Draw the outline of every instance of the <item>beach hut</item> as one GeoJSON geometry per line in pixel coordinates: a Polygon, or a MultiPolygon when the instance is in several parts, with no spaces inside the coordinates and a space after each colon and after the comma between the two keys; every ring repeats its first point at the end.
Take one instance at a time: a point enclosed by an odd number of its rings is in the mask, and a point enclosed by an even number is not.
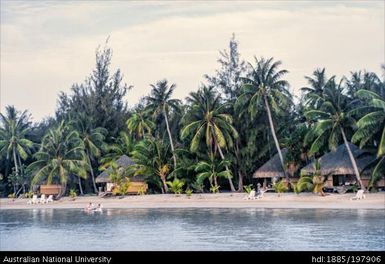
{"type": "Polygon", "coordinates": [[[40,194],[43,194],[47,196],[51,195],[56,196],[58,196],[62,194],[63,189],[62,185],[56,184],[43,184],[45,185],[40,185],[40,194]]]}
{"type": "MultiPolygon", "coordinates": [[[[280,178],[284,178],[285,177],[281,163],[278,153],[276,153],[273,157],[260,167],[258,170],[254,172],[253,177],[253,178],[257,180],[257,182],[262,183],[263,187],[268,187],[276,180],[280,178]]],[[[287,168],[286,172],[289,176],[290,178],[290,182],[294,183],[298,181],[298,177],[294,176],[295,172],[295,168],[293,171],[293,169],[289,170],[287,168]]],[[[287,154],[287,149],[281,149],[284,159],[287,154]]]]}
{"type": "MultiPolygon", "coordinates": [[[[319,158],[320,166],[320,171],[321,175],[327,177],[325,187],[335,189],[335,187],[348,185],[355,184],[356,180],[354,170],[346,148],[344,143],[343,145],[338,146],[336,150],[328,153],[319,158]]],[[[370,178],[370,170],[364,170],[376,157],[367,153],[366,153],[353,144],[349,143],[350,148],[356,160],[357,166],[360,173],[362,182],[367,188],[370,178]]],[[[301,175],[312,175],[315,171],[314,164],[314,160],[313,162],[304,167],[301,171],[301,175]]]]}
{"type": "MultiPolygon", "coordinates": [[[[104,192],[111,192],[115,186],[115,185],[110,178],[110,173],[112,172],[112,168],[110,167],[104,171],[95,178],[96,183],[100,184],[104,192]]],[[[136,194],[140,191],[142,191],[146,192],[148,187],[146,183],[144,182],[144,178],[141,176],[136,176],[134,177],[130,177],[130,185],[128,189],[128,193],[131,194],[136,194]]],[[[123,155],[116,160],[116,164],[117,164],[119,170],[122,169],[127,169],[129,165],[133,165],[135,164],[132,160],[132,159],[125,155],[123,155]]]]}

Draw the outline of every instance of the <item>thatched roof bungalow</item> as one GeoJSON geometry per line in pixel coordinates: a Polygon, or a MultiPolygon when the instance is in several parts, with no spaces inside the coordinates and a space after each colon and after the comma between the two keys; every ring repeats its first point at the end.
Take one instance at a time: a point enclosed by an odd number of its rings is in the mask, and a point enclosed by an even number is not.
{"type": "MultiPolygon", "coordinates": [[[[355,182],[355,175],[353,167],[346,148],[345,144],[341,144],[336,150],[325,154],[319,159],[320,165],[320,172],[322,176],[328,176],[326,186],[329,187],[343,185],[347,182],[355,182]]],[[[353,144],[349,143],[350,148],[356,160],[357,166],[362,177],[363,184],[367,186],[370,176],[370,170],[364,170],[376,157],[367,153],[366,153],[353,144]]],[[[301,175],[312,175],[315,171],[314,161],[306,166],[301,170],[301,175]]]]}
{"type": "MultiPolygon", "coordinates": [[[[109,167],[96,177],[95,182],[102,185],[103,188],[104,186],[104,191],[110,192],[115,186],[110,178],[110,172],[111,174],[113,168],[109,167]]],[[[140,190],[139,189],[143,188],[147,191],[147,184],[145,184],[144,179],[142,176],[138,175],[139,176],[131,177],[129,178],[131,183],[128,192],[131,193],[136,193],[140,190]]],[[[128,168],[130,166],[135,164],[131,158],[125,155],[123,155],[116,160],[116,165],[117,163],[118,170],[124,170],[128,168]]]]}
{"type": "MultiPolygon", "coordinates": [[[[282,166],[279,157],[278,153],[276,153],[273,157],[264,164],[256,171],[254,172],[253,177],[254,178],[269,178],[280,177],[284,177],[284,174],[282,166]]],[[[282,153],[283,157],[285,157],[287,153],[287,149],[282,149],[282,153]]]]}
{"type": "MultiPolygon", "coordinates": [[[[325,154],[319,159],[320,165],[320,169],[321,175],[354,175],[354,170],[346,148],[345,144],[341,144],[336,150],[325,154]]],[[[353,144],[349,143],[350,148],[356,160],[357,166],[360,172],[368,175],[369,171],[363,171],[367,165],[375,159],[375,157],[366,153],[353,144]]],[[[309,175],[315,172],[314,161],[302,169],[301,172],[302,174],[309,175]]]]}
{"type": "MultiPolygon", "coordinates": [[[[253,177],[253,178],[257,179],[258,182],[262,182],[264,187],[265,187],[270,184],[276,179],[285,177],[284,174],[280,159],[278,153],[276,153],[273,157],[260,167],[258,170],[254,172],[253,177]]],[[[286,173],[290,176],[291,180],[289,181],[294,182],[296,182],[298,178],[297,177],[293,177],[294,171],[292,171],[286,170],[286,173]]],[[[281,151],[284,159],[288,152],[288,150],[286,149],[282,149],[281,151]]]]}

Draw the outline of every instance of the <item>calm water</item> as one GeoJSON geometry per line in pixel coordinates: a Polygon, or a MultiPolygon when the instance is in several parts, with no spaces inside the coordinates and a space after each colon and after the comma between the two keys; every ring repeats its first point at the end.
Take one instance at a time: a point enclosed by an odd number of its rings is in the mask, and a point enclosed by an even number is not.
{"type": "Polygon", "coordinates": [[[0,211],[0,250],[138,250],[385,250],[385,212],[381,210],[335,210],[313,209],[113,209],[105,210],[101,213],[87,214],[79,210],[32,209],[30,210],[6,210],[0,211]]]}

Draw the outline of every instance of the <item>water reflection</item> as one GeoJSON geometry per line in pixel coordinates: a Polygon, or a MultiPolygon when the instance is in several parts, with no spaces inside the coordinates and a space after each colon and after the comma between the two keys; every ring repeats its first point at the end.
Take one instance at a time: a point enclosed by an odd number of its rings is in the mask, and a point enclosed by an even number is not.
{"type": "Polygon", "coordinates": [[[101,212],[88,213],[81,210],[59,209],[3,210],[0,215],[0,250],[385,250],[385,223],[383,210],[342,210],[308,209],[221,209],[105,209],[101,212]]]}

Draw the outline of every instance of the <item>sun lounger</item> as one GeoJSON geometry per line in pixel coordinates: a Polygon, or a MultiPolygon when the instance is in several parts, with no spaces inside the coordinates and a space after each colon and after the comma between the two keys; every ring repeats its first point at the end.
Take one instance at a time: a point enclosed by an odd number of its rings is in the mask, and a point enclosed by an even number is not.
{"type": "Polygon", "coordinates": [[[31,199],[26,203],[29,204],[35,204],[39,203],[39,201],[37,195],[33,195],[32,199],[31,199]]]}
{"type": "Polygon", "coordinates": [[[42,194],[39,201],[41,204],[45,204],[47,201],[45,194],[42,194]]]}
{"type": "Polygon", "coordinates": [[[364,194],[364,190],[358,190],[356,194],[357,195],[351,198],[349,199],[351,200],[358,200],[365,199],[366,197],[364,194]]]}
{"type": "Polygon", "coordinates": [[[256,197],[256,199],[260,199],[263,198],[264,194],[267,190],[260,190],[260,192],[256,197]]]}
{"type": "Polygon", "coordinates": [[[110,197],[112,196],[112,192],[106,191],[108,192],[101,193],[100,192],[99,197],[103,198],[110,197]]]}
{"type": "Polygon", "coordinates": [[[53,202],[53,195],[49,195],[46,201],[46,203],[53,202]]]}
{"type": "Polygon", "coordinates": [[[256,193],[255,190],[253,190],[249,193],[250,194],[243,199],[246,200],[253,200],[257,197],[255,197],[256,193]]]}

